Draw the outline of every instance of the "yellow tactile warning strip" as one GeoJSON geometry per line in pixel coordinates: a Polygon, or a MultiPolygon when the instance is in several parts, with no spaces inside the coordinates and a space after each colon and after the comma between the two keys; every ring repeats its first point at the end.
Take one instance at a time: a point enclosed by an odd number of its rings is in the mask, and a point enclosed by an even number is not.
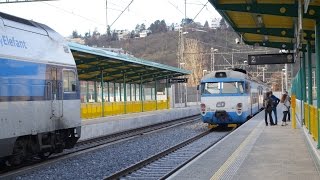
{"type": "Polygon", "coordinates": [[[233,168],[232,171],[235,173],[238,168],[240,167],[241,163],[237,163],[237,165],[236,169],[233,169],[235,168],[231,166],[240,158],[238,157],[243,156],[241,159],[245,159],[245,156],[244,158],[243,154],[248,154],[248,151],[250,151],[252,147],[252,145],[250,149],[245,149],[249,144],[253,145],[254,143],[260,135],[265,127],[264,125],[264,121],[261,121],[258,125],[249,135],[239,146],[234,152],[225,162],[219,169],[210,179],[211,180],[220,180],[229,170],[229,169],[233,168]],[[245,151],[247,151],[247,153],[242,153],[245,151]]]}

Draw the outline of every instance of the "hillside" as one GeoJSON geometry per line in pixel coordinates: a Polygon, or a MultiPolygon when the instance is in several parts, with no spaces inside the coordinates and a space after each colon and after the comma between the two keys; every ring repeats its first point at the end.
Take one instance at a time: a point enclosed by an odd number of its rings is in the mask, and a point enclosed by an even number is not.
{"type": "MultiPolygon", "coordinates": [[[[184,39],[183,69],[193,70],[190,79],[190,85],[193,86],[197,84],[202,76],[205,70],[210,71],[211,69],[211,59],[213,55],[214,57],[215,70],[220,69],[224,69],[232,66],[246,69],[262,80],[262,76],[261,69],[259,69],[255,66],[248,66],[243,62],[247,60],[248,54],[252,54],[279,53],[278,49],[259,47],[254,48],[251,46],[236,43],[235,39],[240,37],[236,33],[228,29],[204,29],[207,32],[189,31],[183,35],[184,39]],[[215,51],[214,55],[210,53],[212,47],[215,51]]],[[[98,47],[104,47],[121,48],[126,51],[128,51],[136,57],[172,66],[178,67],[178,60],[177,55],[178,49],[179,35],[177,31],[168,31],[170,32],[152,34],[144,38],[137,38],[118,41],[106,41],[102,38],[98,38],[94,41],[98,47]]],[[[266,65],[267,69],[265,73],[265,79],[271,83],[276,84],[277,88],[281,82],[281,78],[277,75],[284,67],[283,63],[278,65],[266,65]],[[272,82],[271,81],[271,77],[273,78],[272,82]]],[[[299,68],[299,60],[294,66],[294,75],[299,68]]]]}

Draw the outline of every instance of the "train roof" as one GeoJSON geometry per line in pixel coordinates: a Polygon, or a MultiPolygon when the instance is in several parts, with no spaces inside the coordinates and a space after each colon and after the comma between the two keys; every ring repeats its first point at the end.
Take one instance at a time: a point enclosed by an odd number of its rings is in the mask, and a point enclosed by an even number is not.
{"type": "Polygon", "coordinates": [[[33,21],[14,16],[0,12],[0,58],[15,59],[43,63],[62,64],[76,66],[71,52],[69,48],[66,40],[58,33],[46,25],[33,21]]]}
{"type": "Polygon", "coordinates": [[[244,79],[256,82],[260,84],[264,84],[265,83],[255,77],[251,77],[253,76],[245,70],[237,68],[233,68],[233,69],[226,70],[222,70],[214,71],[204,76],[201,80],[202,82],[204,81],[208,81],[213,79],[226,78],[240,79],[244,79]]]}

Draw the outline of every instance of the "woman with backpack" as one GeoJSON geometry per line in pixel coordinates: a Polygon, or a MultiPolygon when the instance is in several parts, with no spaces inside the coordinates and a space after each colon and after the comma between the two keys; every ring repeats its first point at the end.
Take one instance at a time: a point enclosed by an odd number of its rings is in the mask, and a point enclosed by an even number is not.
{"type": "Polygon", "coordinates": [[[270,124],[271,126],[275,125],[273,121],[272,114],[271,115],[273,107],[273,102],[271,98],[271,94],[272,93],[268,92],[267,91],[266,96],[264,100],[265,116],[265,120],[266,126],[268,126],[267,117],[269,114],[269,118],[270,124]]]}

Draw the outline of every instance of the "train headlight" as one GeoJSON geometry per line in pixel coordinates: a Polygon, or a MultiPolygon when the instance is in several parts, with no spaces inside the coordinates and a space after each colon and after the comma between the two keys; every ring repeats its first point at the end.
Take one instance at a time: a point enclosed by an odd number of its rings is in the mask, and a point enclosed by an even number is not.
{"type": "Polygon", "coordinates": [[[236,107],[236,111],[237,115],[241,115],[242,113],[242,105],[243,107],[242,103],[238,103],[236,107]]]}
{"type": "Polygon", "coordinates": [[[201,103],[200,107],[202,115],[203,114],[207,113],[206,112],[206,105],[202,103],[201,103]]]}

